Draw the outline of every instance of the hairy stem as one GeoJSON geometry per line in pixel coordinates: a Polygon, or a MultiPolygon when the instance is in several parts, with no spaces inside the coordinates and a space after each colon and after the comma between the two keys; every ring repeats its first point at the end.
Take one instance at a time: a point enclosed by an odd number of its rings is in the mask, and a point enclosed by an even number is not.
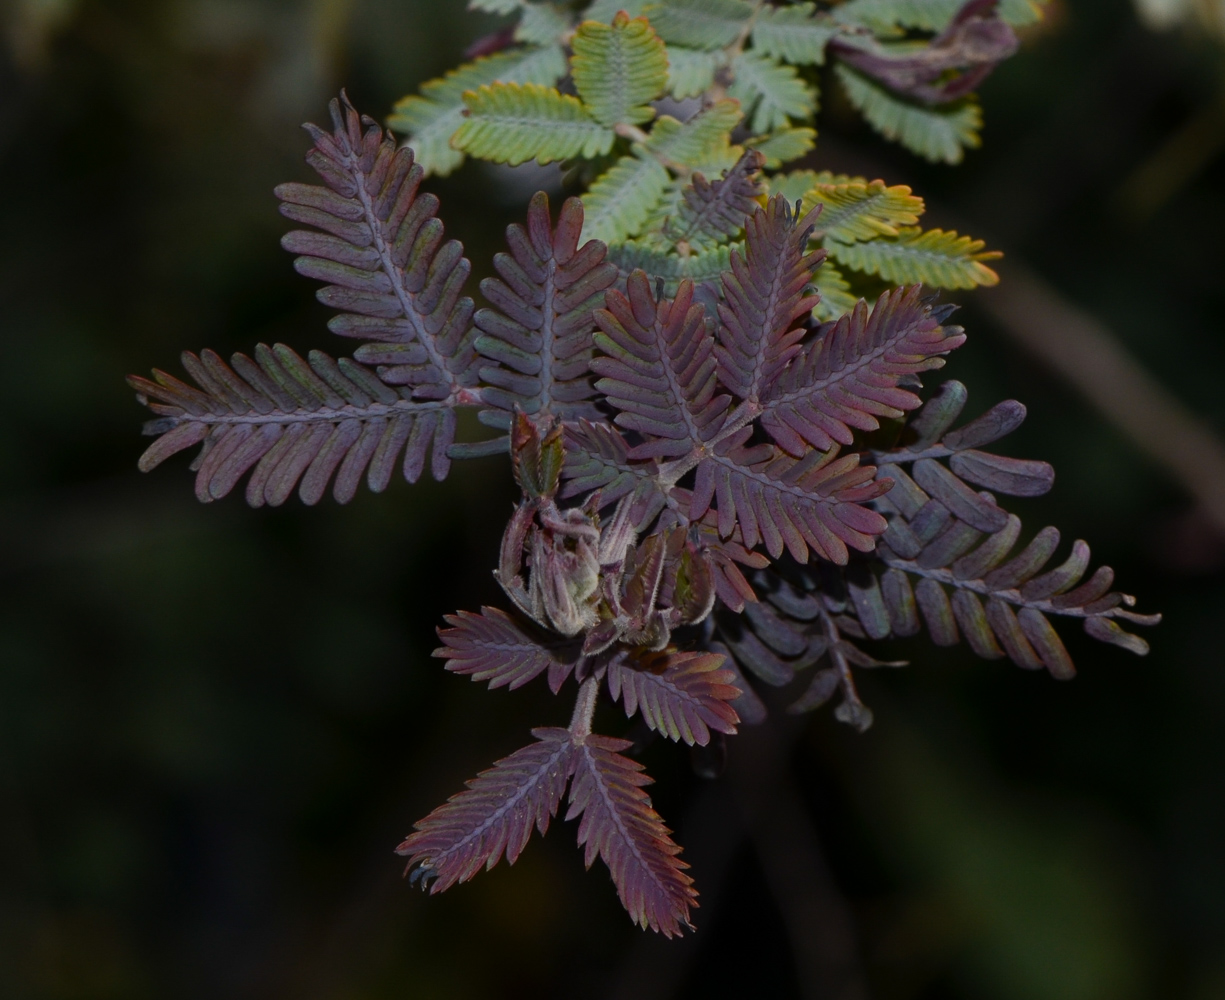
{"type": "Polygon", "coordinates": [[[599,679],[593,676],[586,679],[580,686],[570,724],[569,730],[573,739],[576,744],[581,744],[592,731],[592,723],[599,692],[599,679]]]}

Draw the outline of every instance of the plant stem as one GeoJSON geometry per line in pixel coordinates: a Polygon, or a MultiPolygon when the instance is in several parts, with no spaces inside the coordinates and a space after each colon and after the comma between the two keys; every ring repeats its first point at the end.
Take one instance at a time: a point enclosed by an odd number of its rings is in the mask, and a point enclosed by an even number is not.
{"type": "Polygon", "coordinates": [[[577,744],[581,744],[587,736],[591,734],[592,721],[599,691],[599,680],[595,677],[588,677],[580,686],[569,728],[572,737],[577,744]]]}

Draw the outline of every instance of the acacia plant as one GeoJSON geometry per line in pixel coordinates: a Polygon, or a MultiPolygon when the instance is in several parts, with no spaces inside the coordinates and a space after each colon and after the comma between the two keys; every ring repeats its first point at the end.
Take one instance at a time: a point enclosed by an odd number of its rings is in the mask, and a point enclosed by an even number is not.
{"type": "Polygon", "coordinates": [[[1090,574],[1085,542],[1049,570],[1060,536],[1052,527],[1027,537],[996,496],[1039,496],[1053,485],[1051,466],[982,450],[1021,424],[1025,407],[1009,400],[957,428],[967,389],[949,380],[922,402],[920,375],[940,368],[966,336],[927,289],[968,289],[997,282],[980,240],[917,225],[925,204],[908,187],[810,169],[777,172],[812,149],[819,82],[832,78],[874,128],[926,158],[955,164],[977,141],[980,113],[971,90],[1017,46],[1013,28],[1040,16],[1031,0],[852,0],[834,5],[733,0],[567,3],[473,0],[474,8],[518,17],[512,26],[477,43],[478,57],[399,103],[390,120],[404,142],[341,99],[331,103],[332,130],[307,125],[320,184],[286,183],[277,189],[282,214],[302,226],[282,238],[298,272],[320,281],[333,333],[360,342],[349,359],[259,344],[251,356],[182,355],[196,388],[162,372],[129,381],[155,414],[142,470],[196,444],[196,495],[206,502],[226,496],[245,474],[248,503],[281,505],[296,488],[304,503],[352,500],[363,477],[374,492],[387,488],[398,464],[407,480],[446,476],[453,459],[507,453],[523,496],[507,524],[495,573],[509,604],[448,616],[437,653],[449,671],[513,690],[542,675],[554,694],[577,688],[570,724],[533,730],[533,742],[487,769],[422,821],[400,846],[414,880],[438,892],[522,851],[534,826],[543,834],[565,798],[588,864],[601,857],[632,920],[670,936],[689,925],[697,894],[624,739],[591,732],[596,701],[606,697],[668,739],[702,746],[766,715],[753,684],[785,686],[806,670],[811,678],[790,709],[808,712],[839,694],[836,718],[863,730],[872,719],[856,692],[852,668],[879,666],[863,642],[920,633],[1066,680],[1075,669],[1050,617],[1079,618],[1090,636],[1142,654],[1148,647],[1119,623],[1150,624],[1103,566],[1090,574]],[[447,240],[425,177],[455,170],[466,156],[508,164],[560,161],[578,190],[552,218],[548,197],[538,192],[480,287],[486,307],[463,295],[471,266],[457,240],[447,240]],[[456,443],[457,411],[469,406],[497,436],[456,443]]]}

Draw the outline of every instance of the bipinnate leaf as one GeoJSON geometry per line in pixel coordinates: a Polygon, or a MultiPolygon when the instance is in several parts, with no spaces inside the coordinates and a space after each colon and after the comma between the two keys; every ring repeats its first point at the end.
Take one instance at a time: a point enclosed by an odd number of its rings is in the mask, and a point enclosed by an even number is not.
{"type": "Polygon", "coordinates": [[[585,863],[589,868],[599,856],[608,867],[622,903],[634,922],[671,937],[693,927],[688,917],[698,898],[677,847],[642,787],[652,782],[643,772],[643,766],[620,753],[631,746],[630,741],[589,734],[577,744],[566,820],[581,817],[578,834],[579,844],[585,847],[585,863]]]}
{"type": "Polygon", "coordinates": [[[612,127],[622,123],[636,125],[650,121],[656,113],[649,103],[663,94],[668,79],[668,61],[664,44],[645,18],[631,18],[621,10],[607,25],[593,20],[583,21],[572,39],[573,54],[571,68],[575,89],[595,120],[606,126],[612,127]]]}
{"type": "Polygon", "coordinates": [[[489,689],[505,686],[513,691],[547,671],[549,687],[556,693],[575,667],[581,644],[545,632],[518,616],[487,606],[478,614],[463,611],[444,617],[450,628],[437,630],[443,645],[432,654],[446,660],[446,669],[453,673],[470,676],[477,682],[489,681],[489,689]]]}
{"type": "Polygon", "coordinates": [[[997,251],[983,251],[984,241],[938,229],[924,231],[915,226],[899,229],[897,237],[849,243],[828,239],[825,246],[834,259],[852,269],[878,275],[890,283],[902,284],[919,283],[938,288],[961,289],[996,285],[999,280],[998,274],[983,262],[1003,256],[997,251]]]}
{"type": "MultiPolygon", "coordinates": [[[[300,497],[308,506],[321,500],[334,475],[333,496],[342,504],[353,498],[364,473],[371,491],[385,490],[402,455],[404,478],[416,482],[432,449],[431,469],[436,479],[444,479],[451,464],[447,453],[455,434],[455,414],[445,401],[410,399],[408,387],[391,387],[366,367],[343,357],[337,362],[321,352],[311,352],[309,363],[285,345],[258,345],[253,358],[235,353],[229,366],[213,351],[183,354],[183,364],[200,388],[196,389],[157,369],[153,381],[131,375],[129,384],[160,418],[147,425],[146,432],[160,435],[140,459],[139,468],[147,472],[172,455],[202,441],[204,446],[194,464],[197,498],[203,502],[224,498],[252,468],[245,494],[250,506],[282,505],[300,483],[300,497]]],[[[419,359],[426,361],[425,351],[411,343],[419,359]]]]}
{"type": "Polygon", "coordinates": [[[943,356],[965,342],[961,327],[944,327],[930,305],[922,301],[920,285],[886,291],[870,311],[863,300],[808,346],[768,386],[762,401],[762,425],[781,447],[799,458],[812,446],[825,451],[836,443],[848,446],[853,443],[853,430],[870,431],[878,428],[880,418],[897,418],[921,405],[919,397],[899,384],[903,378],[943,366],[943,356]]]}
{"type": "Polygon", "coordinates": [[[281,240],[284,248],[300,255],[293,264],[298,272],[326,283],[316,297],[340,312],[328,325],[338,335],[372,341],[355,351],[356,360],[376,366],[383,382],[411,387],[414,398],[446,400],[452,405],[475,402],[477,358],[471,344],[472,299],[460,296],[471,268],[458,241],[444,241],[444,226],[436,216],[438,201],[434,195],[417,193],[423,174],[410,149],[400,148],[373,120],[360,116],[347,100],[330,102],[334,128],[330,133],[311,125],[305,126],[316,144],[306,157],[327,185],[283,184],[276,189],[284,216],[317,229],[290,232],[281,240]]]}
{"type": "Polygon", "coordinates": [[[689,281],[681,281],[675,300],[655,300],[644,272],[636,271],[628,278],[626,295],[614,289],[606,294],[606,308],[594,313],[599,330],[594,341],[602,353],[591,361],[591,370],[600,377],[595,386],[619,412],[615,419],[618,425],[650,436],[649,440],[631,449],[630,458],[687,456],[697,444],[711,439],[718,432],[730,398],[717,392],[716,366],[702,306],[693,302],[694,285],[689,281]]]}
{"type": "Polygon", "coordinates": [[[387,122],[390,128],[407,133],[406,144],[414,150],[416,161],[427,175],[447,175],[463,163],[464,154],[452,146],[450,140],[464,122],[463,93],[494,82],[535,84],[550,87],[567,74],[567,62],[560,45],[552,44],[542,47],[523,47],[497,52],[460,66],[440,78],[423,84],[420,96],[410,95],[397,102],[387,122]]]}
{"type": "Polygon", "coordinates": [[[672,652],[634,656],[626,651],[609,662],[607,678],[612,698],[622,701],[627,715],[632,718],[638,710],[649,727],[675,741],[704,746],[710,741],[710,729],[733,735],[738,717],[731,705],[742,693],[734,684],[734,673],[724,668],[724,657],[716,653],[672,652]]]}
{"type": "Polygon", "coordinates": [[[481,291],[494,307],[478,310],[474,322],[481,333],[474,346],[488,362],[480,367],[482,401],[495,408],[481,413],[482,421],[505,429],[515,408],[536,417],[553,416],[566,420],[599,415],[590,400],[594,394],[588,376],[594,310],[617,277],[616,267],[605,261],[606,245],[593,239],[578,247],[585,217],[580,199],[570,198],[563,205],[554,229],[546,193],[538,192],[529,203],[526,225],[513,224],[506,230],[510,253],[498,253],[493,261],[498,276],[482,280],[481,291]]]}
{"type": "Polygon", "coordinates": [[[743,253],[732,251],[730,271],[721,275],[725,302],[718,307],[721,321],[717,353],[720,381],[740,398],[754,403],[798,352],[806,330],[795,322],[810,312],[818,300],[809,292],[814,272],[824,258],[824,251],[805,252],[819,209],[799,218],[781,196],[775,196],[762,208],[757,205],[745,225],[746,239],[743,253]]]}
{"type": "Polygon", "coordinates": [[[505,758],[467,783],[467,787],[416,824],[415,829],[395,851],[408,858],[407,869],[434,894],[473,877],[483,867],[492,868],[504,855],[510,865],[518,859],[534,827],[543,835],[558,809],[568,781],[579,762],[579,748],[574,747],[569,730],[558,728],[533,729],[537,741],[505,758]]]}
{"type": "Polygon", "coordinates": [[[613,129],[596,121],[578,99],[551,88],[533,84],[493,83],[464,94],[467,118],[451,140],[456,149],[479,158],[514,165],[534,159],[543,164],[579,156],[593,158],[609,152],[615,137],[613,129]]]}

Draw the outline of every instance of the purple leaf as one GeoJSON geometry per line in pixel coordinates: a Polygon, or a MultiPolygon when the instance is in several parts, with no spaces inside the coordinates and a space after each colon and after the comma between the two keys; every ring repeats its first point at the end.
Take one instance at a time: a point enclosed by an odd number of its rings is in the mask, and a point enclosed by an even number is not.
{"type": "Polygon", "coordinates": [[[944,366],[943,356],[961,345],[966,338],[959,327],[943,327],[921,298],[921,285],[887,291],[870,311],[863,300],[805,349],[765,388],[762,400],[762,425],[779,445],[798,458],[814,447],[825,451],[835,444],[850,445],[854,442],[853,430],[870,431],[879,428],[879,418],[897,418],[920,405],[920,397],[898,385],[902,377],[944,366]]]}
{"type": "Polygon", "coordinates": [[[769,201],[765,209],[757,207],[746,223],[746,240],[743,256],[738,250],[731,253],[732,270],[722,275],[725,303],[719,305],[720,320],[718,356],[720,381],[739,398],[755,402],[797,352],[806,329],[793,325],[816,305],[820,297],[807,293],[815,270],[824,259],[825,251],[804,252],[820,207],[798,219],[780,194],[769,201]]]}
{"type": "Polygon", "coordinates": [[[627,716],[632,718],[640,707],[647,726],[671,739],[704,746],[709,742],[711,728],[726,734],[734,734],[738,716],[729,703],[740,697],[741,691],[732,684],[735,674],[723,668],[725,657],[716,653],[677,652],[654,654],[636,657],[625,651],[609,662],[607,678],[612,698],[622,700],[627,716]]]}
{"type": "Polygon", "coordinates": [[[555,230],[552,226],[547,195],[539,191],[530,202],[526,228],[515,223],[506,230],[510,253],[498,253],[493,261],[500,278],[485,278],[480,289],[495,308],[478,310],[474,320],[482,335],[476,339],[476,349],[493,363],[481,366],[483,401],[497,408],[482,415],[486,423],[507,427],[514,407],[530,415],[551,415],[567,420],[600,415],[591,402],[594,393],[587,375],[594,329],[593,312],[617,277],[616,267],[605,262],[606,246],[595,239],[577,248],[583,222],[583,207],[579,198],[568,198],[562,207],[555,230]]]}
{"type": "Polygon", "coordinates": [[[489,681],[490,689],[506,686],[513,691],[547,670],[549,686],[555,694],[574,669],[580,646],[571,640],[560,640],[499,609],[485,606],[479,615],[464,611],[445,617],[451,628],[437,630],[444,645],[434,651],[433,655],[447,660],[446,669],[454,673],[471,676],[474,681],[489,681]]]}
{"type": "Polygon", "coordinates": [[[482,867],[492,868],[504,854],[509,864],[516,862],[535,826],[543,836],[560,803],[568,781],[578,763],[579,754],[567,729],[547,728],[532,730],[538,742],[518,750],[468,782],[466,788],[422,819],[395,852],[408,858],[408,870],[415,867],[434,894],[473,877],[482,867]]]}
{"type": "Polygon", "coordinates": [[[574,778],[570,790],[567,820],[581,816],[577,841],[585,848],[585,863],[589,868],[599,856],[608,866],[622,903],[634,922],[670,937],[681,934],[683,927],[693,928],[688,915],[696,903],[697,893],[684,871],[688,866],[677,857],[680,852],[643,789],[652,780],[644,774],[642,765],[620,754],[631,745],[629,741],[588,734],[575,750],[574,778]]]}
{"type": "Polygon", "coordinates": [[[756,150],[750,149],[719,179],[709,183],[703,174],[695,172],[691,184],[684,190],[677,218],[667,225],[665,232],[674,245],[684,244],[692,249],[700,250],[724,243],[744,227],[746,217],[755,210],[764,188],[759,179],[759,174],[766,158],[756,150]]]}

